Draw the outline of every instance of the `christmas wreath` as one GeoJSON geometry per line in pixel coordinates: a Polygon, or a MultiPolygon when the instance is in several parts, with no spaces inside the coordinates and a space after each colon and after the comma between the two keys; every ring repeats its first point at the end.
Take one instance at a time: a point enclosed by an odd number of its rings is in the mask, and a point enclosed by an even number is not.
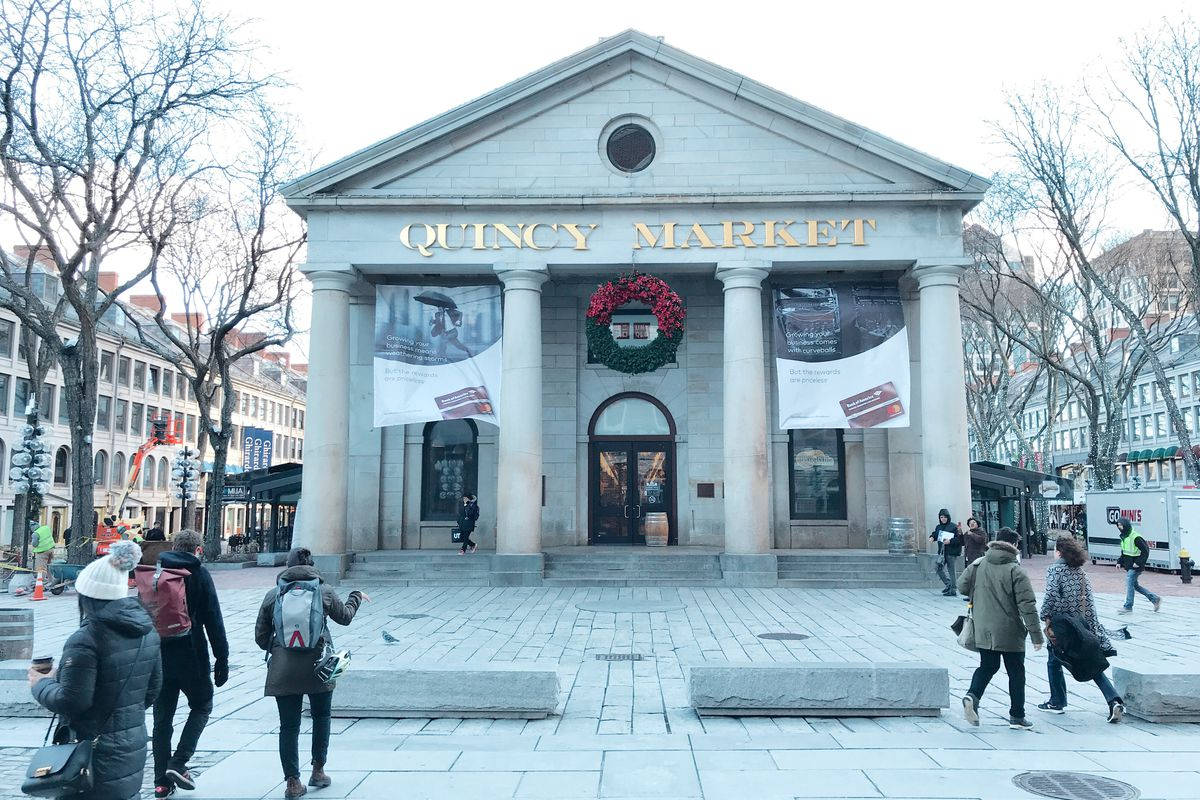
{"type": "Polygon", "coordinates": [[[633,272],[599,286],[591,297],[586,315],[586,332],[590,351],[595,359],[614,370],[628,374],[651,372],[672,361],[683,336],[683,326],[686,313],[679,295],[661,278],[633,272]],[[647,345],[638,347],[620,347],[612,336],[611,324],[613,313],[622,306],[635,300],[648,306],[657,319],[658,329],[655,339],[647,345]]]}

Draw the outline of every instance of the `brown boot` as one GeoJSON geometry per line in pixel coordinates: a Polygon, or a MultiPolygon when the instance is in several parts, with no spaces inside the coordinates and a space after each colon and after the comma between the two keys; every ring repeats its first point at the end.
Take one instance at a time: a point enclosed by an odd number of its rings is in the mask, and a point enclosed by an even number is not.
{"type": "Polygon", "coordinates": [[[298,777],[290,777],[286,779],[286,784],[284,798],[298,798],[303,796],[307,793],[307,789],[298,777]]]}
{"type": "Polygon", "coordinates": [[[332,782],[330,777],[323,771],[324,763],[312,762],[313,770],[308,785],[317,788],[325,788],[330,786],[332,782]]]}

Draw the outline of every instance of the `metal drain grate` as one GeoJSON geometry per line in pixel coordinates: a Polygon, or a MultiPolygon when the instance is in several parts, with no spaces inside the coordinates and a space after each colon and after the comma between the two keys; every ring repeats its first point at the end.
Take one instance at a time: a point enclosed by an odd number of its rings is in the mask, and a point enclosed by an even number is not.
{"type": "Polygon", "coordinates": [[[641,661],[645,658],[643,654],[637,653],[603,653],[595,655],[596,660],[613,662],[632,661],[641,661]]]}
{"type": "Polygon", "coordinates": [[[1018,773],[1013,779],[1014,785],[1028,792],[1057,800],[1138,800],[1141,792],[1132,785],[1108,778],[1084,773],[1047,771],[1018,773]]]}
{"type": "Polygon", "coordinates": [[[768,640],[801,641],[810,638],[809,635],[796,633],[784,632],[771,632],[757,635],[757,638],[768,640]]]}
{"type": "Polygon", "coordinates": [[[425,618],[429,616],[428,614],[418,613],[409,613],[407,614],[394,614],[390,616],[393,618],[411,620],[425,618]]]}

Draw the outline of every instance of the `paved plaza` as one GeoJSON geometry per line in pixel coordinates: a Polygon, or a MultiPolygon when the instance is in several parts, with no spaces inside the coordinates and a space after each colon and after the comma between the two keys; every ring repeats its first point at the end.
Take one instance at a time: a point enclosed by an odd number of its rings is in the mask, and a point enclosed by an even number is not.
{"type": "MultiPolygon", "coordinates": [[[[967,726],[955,705],[939,718],[826,719],[810,718],[699,718],[688,705],[683,667],[699,662],[860,661],[921,661],[949,667],[953,704],[966,688],[976,657],[957,647],[947,627],[964,603],[927,590],[492,588],[366,588],[372,596],[350,628],[333,630],[339,647],[352,649],[357,670],[389,664],[516,662],[553,665],[560,677],[560,714],[542,720],[436,719],[335,719],[329,768],[335,784],[313,798],[723,798],[1032,798],[1011,783],[1012,776],[1029,769],[1080,771],[1117,778],[1138,787],[1143,798],[1200,797],[1200,725],[1104,722],[1102,698],[1094,686],[1069,682],[1071,713],[1049,716],[1033,708],[1047,696],[1044,652],[1027,654],[1029,715],[1035,731],[1012,731],[1006,725],[1007,697],[1002,673],[983,700],[981,727],[967,726]],[[641,653],[641,661],[604,662],[596,654],[641,653]],[[760,633],[804,633],[804,640],[765,640],[760,633]]],[[[230,682],[217,692],[214,713],[194,763],[199,789],[183,799],[282,797],[274,701],[261,697],[265,666],[251,636],[257,607],[275,571],[258,569],[217,574],[232,648],[230,682]]],[[[1189,586],[1154,615],[1141,599],[1132,617],[1118,617],[1119,597],[1102,593],[1097,602],[1109,627],[1128,624],[1134,639],[1118,642],[1118,663],[1200,664],[1200,597],[1189,586]]],[[[0,718],[0,798],[15,797],[31,748],[41,743],[48,719],[27,712],[0,718]]],[[[75,597],[70,593],[36,605],[36,650],[56,654],[78,621],[75,597]]]]}

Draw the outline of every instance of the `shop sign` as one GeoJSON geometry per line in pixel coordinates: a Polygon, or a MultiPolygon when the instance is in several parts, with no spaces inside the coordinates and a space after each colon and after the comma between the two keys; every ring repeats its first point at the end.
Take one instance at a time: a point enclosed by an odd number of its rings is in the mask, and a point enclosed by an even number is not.
{"type": "Polygon", "coordinates": [[[272,464],[273,435],[270,430],[254,427],[245,427],[242,434],[243,462],[243,470],[250,471],[269,468],[272,464]]]}
{"type": "Polygon", "coordinates": [[[248,495],[247,490],[247,486],[243,484],[236,484],[232,485],[227,483],[223,485],[222,498],[222,503],[238,503],[245,502],[248,495]]]}

